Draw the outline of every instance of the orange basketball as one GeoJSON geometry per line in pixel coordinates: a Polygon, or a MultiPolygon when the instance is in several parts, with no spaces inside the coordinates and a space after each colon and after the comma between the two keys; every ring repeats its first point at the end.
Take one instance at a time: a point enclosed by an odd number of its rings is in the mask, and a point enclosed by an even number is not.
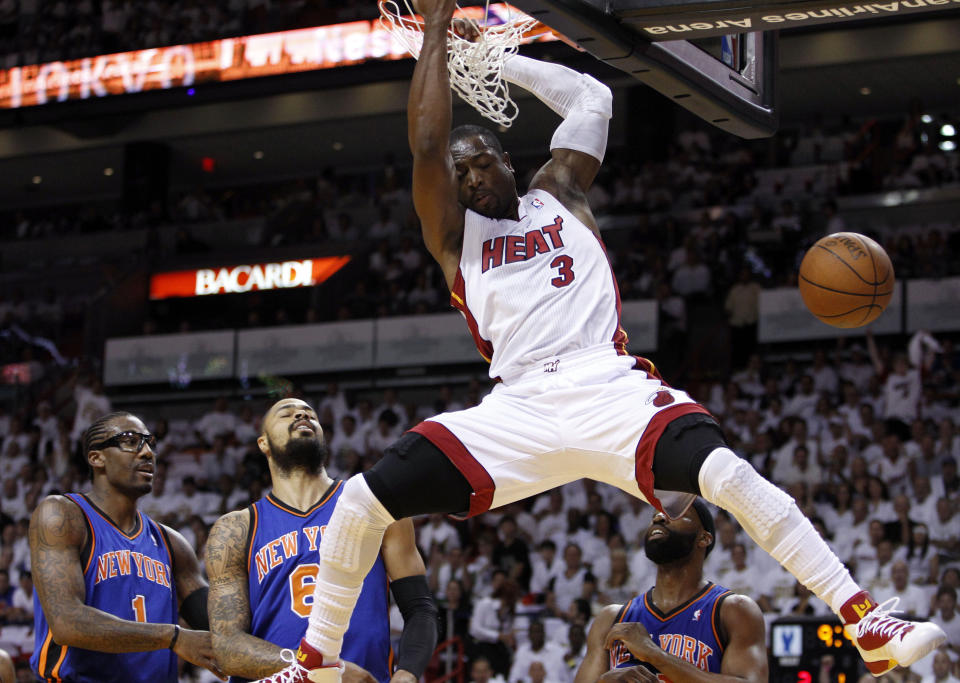
{"type": "Polygon", "coordinates": [[[822,322],[840,328],[853,328],[869,324],[879,317],[890,301],[894,291],[895,279],[892,264],[884,249],[875,241],[859,233],[841,232],[824,237],[815,243],[806,254],[801,264],[799,274],[799,289],[805,305],[822,322]]]}

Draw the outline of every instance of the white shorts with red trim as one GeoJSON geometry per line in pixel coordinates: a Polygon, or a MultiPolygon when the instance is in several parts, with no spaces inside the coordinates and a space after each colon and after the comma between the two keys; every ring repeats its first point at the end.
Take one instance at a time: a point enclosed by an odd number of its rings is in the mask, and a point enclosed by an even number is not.
{"type": "Polygon", "coordinates": [[[643,499],[675,517],[694,499],[689,493],[664,499],[664,492],[654,492],[652,466],[656,444],[669,421],[689,413],[709,413],[684,392],[669,387],[635,367],[636,359],[604,349],[591,349],[544,361],[541,365],[499,384],[478,406],[429,418],[411,430],[427,438],[450,458],[474,488],[468,514],[472,516],[585,477],[604,482],[643,499]]]}

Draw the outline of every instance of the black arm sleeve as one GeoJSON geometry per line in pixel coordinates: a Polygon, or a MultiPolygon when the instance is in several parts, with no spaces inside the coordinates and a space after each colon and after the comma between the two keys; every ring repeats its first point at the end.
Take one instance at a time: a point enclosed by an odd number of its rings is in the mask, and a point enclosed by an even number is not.
{"type": "Polygon", "coordinates": [[[192,629],[201,630],[209,630],[208,607],[208,598],[209,588],[205,587],[194,591],[181,602],[180,609],[180,614],[192,629]]]}
{"type": "Polygon", "coordinates": [[[415,575],[390,582],[390,588],[404,620],[404,625],[399,646],[397,668],[407,671],[419,679],[426,669],[436,646],[438,635],[438,612],[424,575],[415,575]]]}

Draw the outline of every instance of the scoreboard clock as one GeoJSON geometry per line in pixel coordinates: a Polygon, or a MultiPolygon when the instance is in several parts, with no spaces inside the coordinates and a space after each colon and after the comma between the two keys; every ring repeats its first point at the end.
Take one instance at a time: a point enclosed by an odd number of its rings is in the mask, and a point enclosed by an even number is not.
{"type": "Polygon", "coordinates": [[[833,661],[829,675],[829,683],[855,683],[866,670],[856,646],[845,633],[839,620],[832,616],[828,617],[784,617],[773,622],[771,627],[770,683],[818,683],[822,657],[831,656],[833,661]]]}

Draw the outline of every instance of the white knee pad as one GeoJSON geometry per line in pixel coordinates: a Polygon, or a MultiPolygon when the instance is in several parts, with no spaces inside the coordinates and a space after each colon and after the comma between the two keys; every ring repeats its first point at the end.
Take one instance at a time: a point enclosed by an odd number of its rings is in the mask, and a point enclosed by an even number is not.
{"type": "Polygon", "coordinates": [[[717,448],[705,459],[698,476],[701,490],[707,500],[731,512],[750,535],[758,541],[767,540],[788,517],[795,504],[791,497],[758,474],[748,462],[738,457],[729,448],[717,448]]]}
{"type": "Polygon", "coordinates": [[[354,574],[362,570],[360,581],[372,565],[378,555],[383,534],[389,524],[395,521],[373,494],[361,474],[350,478],[346,483],[325,531],[319,551],[321,562],[348,574],[354,574]]]}

